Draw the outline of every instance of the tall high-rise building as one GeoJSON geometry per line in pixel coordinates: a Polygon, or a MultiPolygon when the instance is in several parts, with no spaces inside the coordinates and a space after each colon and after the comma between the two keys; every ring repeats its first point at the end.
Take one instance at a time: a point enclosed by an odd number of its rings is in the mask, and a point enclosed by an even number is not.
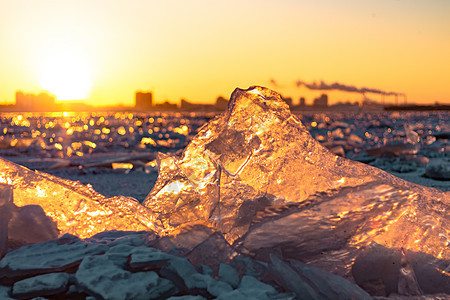
{"type": "Polygon", "coordinates": [[[282,101],[283,100],[287,103],[290,108],[292,108],[293,104],[293,100],[292,97],[282,97],[282,101]]]}
{"type": "Polygon", "coordinates": [[[328,105],[328,95],[326,94],[322,94],[319,98],[315,98],[314,101],[314,106],[319,107],[327,107],[328,105]]]}
{"type": "Polygon", "coordinates": [[[147,92],[137,91],[135,95],[135,108],[143,110],[147,110],[152,109],[153,105],[153,95],[151,92],[147,92]]]}
{"type": "Polygon", "coordinates": [[[304,97],[300,97],[299,101],[299,105],[303,107],[306,106],[306,101],[304,97]]]}

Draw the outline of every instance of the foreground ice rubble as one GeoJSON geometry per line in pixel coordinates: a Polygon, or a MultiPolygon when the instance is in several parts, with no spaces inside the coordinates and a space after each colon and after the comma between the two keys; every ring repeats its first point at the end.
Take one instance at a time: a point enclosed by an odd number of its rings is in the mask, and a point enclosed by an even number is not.
{"type": "MultiPolygon", "coordinates": [[[[214,239],[215,233],[202,227],[194,227],[189,230],[189,242],[182,234],[175,237],[157,238],[151,232],[121,232],[113,231],[101,233],[83,241],[76,237],[67,234],[58,239],[38,244],[31,244],[10,252],[0,262],[0,298],[5,299],[25,299],[49,296],[58,299],[83,299],[89,297],[93,299],[230,299],[296,299],[301,296],[310,299],[370,299],[369,295],[360,288],[340,277],[297,261],[285,262],[272,255],[270,263],[266,263],[239,256],[227,259],[218,257],[215,261],[206,261],[206,264],[195,263],[211,249],[203,249],[210,239],[214,239]],[[179,247],[172,247],[172,254],[164,252],[168,242],[179,247]],[[181,257],[179,251],[188,251],[185,257],[181,257]],[[292,279],[285,274],[296,274],[292,279]]],[[[218,247],[231,247],[223,238],[220,242],[216,241],[218,247]]]]}
{"type": "MultiPolygon", "coordinates": [[[[38,204],[55,222],[61,234],[71,233],[84,238],[105,230],[152,230],[163,236],[180,234],[193,226],[203,225],[221,233],[237,252],[280,266],[274,253],[286,259],[296,259],[338,275],[355,282],[372,294],[387,295],[394,293],[413,295],[436,293],[450,293],[450,243],[449,194],[407,182],[378,169],[333,155],[313,139],[297,117],[291,114],[288,107],[276,92],[260,87],[252,87],[247,90],[236,89],[231,98],[227,112],[206,124],[179,157],[160,154],[159,160],[160,172],[157,182],[142,206],[128,197],[107,198],[72,182],[42,173],[35,173],[2,159],[0,181],[14,185],[14,202],[19,206],[38,204]]],[[[292,274],[300,274],[299,264],[291,263],[292,274]]],[[[282,281],[283,275],[275,267],[270,270],[282,281]]],[[[296,292],[285,282],[285,290],[296,292]]],[[[325,276],[318,273],[310,272],[308,276],[325,276]]],[[[119,258],[113,264],[122,264],[119,258]]]]}

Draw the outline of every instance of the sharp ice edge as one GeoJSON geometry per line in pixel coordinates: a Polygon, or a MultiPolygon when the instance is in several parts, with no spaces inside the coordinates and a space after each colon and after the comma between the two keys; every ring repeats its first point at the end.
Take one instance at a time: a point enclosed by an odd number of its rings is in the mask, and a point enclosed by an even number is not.
{"type": "MultiPolygon", "coordinates": [[[[221,180],[206,178],[200,195],[194,188],[191,192],[192,208],[204,205],[201,209],[208,209],[208,203],[214,203],[202,219],[190,214],[188,209],[173,212],[169,217],[185,218],[187,223],[203,222],[221,231],[230,242],[234,242],[243,251],[257,256],[261,249],[280,248],[285,256],[313,263],[325,269],[349,278],[355,261],[361,264],[369,263],[372,257],[371,252],[379,246],[386,248],[388,252],[403,249],[414,263],[425,265],[424,269],[445,270],[449,264],[449,250],[441,235],[449,236],[448,194],[429,188],[425,188],[402,180],[375,168],[337,157],[326,150],[312,138],[298,119],[291,114],[281,98],[272,91],[259,87],[253,87],[246,91],[238,89],[234,92],[227,112],[203,128],[186,149],[177,165],[185,161],[210,160],[198,166],[201,171],[190,170],[196,181],[202,182],[202,173],[215,174],[221,180]],[[432,218],[437,224],[430,229],[426,229],[422,224],[422,219],[432,218]],[[268,203],[259,207],[255,200],[260,197],[268,197],[268,203]],[[260,145],[250,145],[253,136],[259,137],[260,145]],[[339,262],[339,256],[346,258],[339,262]],[[322,246],[315,245],[320,241],[322,246]]],[[[158,192],[157,184],[143,204],[153,208],[158,203],[171,206],[166,194],[158,192]]],[[[359,274],[357,280],[366,288],[381,278],[367,278],[359,274]]],[[[162,168],[158,180],[169,181],[183,174],[169,174],[162,168]]],[[[427,284],[423,275],[417,275],[419,284],[427,286],[424,291],[429,292],[434,289],[427,284]]],[[[388,285],[382,283],[371,292],[380,293],[390,291],[388,285]]],[[[450,279],[445,272],[435,272],[439,281],[450,279]]],[[[450,292],[450,286],[445,285],[436,290],[450,292]]],[[[185,195],[190,191],[183,190],[179,197],[190,199],[185,195]]],[[[415,136],[411,131],[405,130],[412,140],[415,136]]],[[[173,193],[171,199],[179,199],[173,193]]]]}

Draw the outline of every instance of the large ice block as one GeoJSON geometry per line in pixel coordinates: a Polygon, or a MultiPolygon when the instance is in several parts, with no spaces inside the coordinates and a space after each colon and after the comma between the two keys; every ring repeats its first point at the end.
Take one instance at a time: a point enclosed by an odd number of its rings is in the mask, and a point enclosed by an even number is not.
{"type": "Polygon", "coordinates": [[[4,183],[14,186],[14,204],[20,207],[31,205],[39,205],[44,211],[57,225],[60,235],[67,233],[73,234],[85,238],[106,230],[151,230],[155,229],[153,222],[153,214],[136,200],[126,197],[119,197],[107,198],[82,184],[37,171],[33,171],[4,159],[0,157],[0,183],[4,183]]]}
{"type": "Polygon", "coordinates": [[[144,201],[144,205],[159,213],[159,218],[164,226],[169,229],[188,222],[205,222],[216,227],[226,234],[228,240],[233,240],[246,233],[251,223],[268,207],[280,209],[286,205],[299,204],[305,205],[322,194],[328,196],[346,188],[359,187],[370,183],[393,186],[398,190],[405,190],[443,199],[443,193],[407,182],[378,169],[334,155],[314,140],[298,118],[290,112],[288,106],[276,92],[262,87],[252,87],[247,90],[236,89],[232,95],[227,112],[208,123],[185,149],[181,158],[162,154],[159,158],[160,174],[155,186],[144,201]]]}
{"type": "MultiPolygon", "coordinates": [[[[368,264],[380,247],[399,259],[422,266],[420,273],[415,276],[423,289],[433,290],[426,282],[427,274],[432,274],[436,280],[449,280],[450,242],[449,194],[402,180],[379,169],[334,155],[314,140],[298,118],[290,112],[288,106],[276,92],[255,86],[245,90],[237,89],[233,92],[227,111],[204,126],[184,151],[181,157],[161,155],[159,159],[160,173],[155,186],[144,201],[144,205],[154,211],[165,230],[169,232],[184,224],[202,223],[221,231],[229,242],[234,244],[242,251],[257,256],[278,249],[284,256],[302,260],[349,278],[352,267],[357,257],[360,265],[368,264]]],[[[400,275],[402,267],[399,263],[395,268],[397,285],[404,281],[400,275]]],[[[374,284],[356,271],[356,279],[367,285],[374,284]]],[[[443,284],[441,288],[448,293],[450,287],[443,284]]],[[[384,286],[379,289],[388,292],[389,288],[384,286]]]]}

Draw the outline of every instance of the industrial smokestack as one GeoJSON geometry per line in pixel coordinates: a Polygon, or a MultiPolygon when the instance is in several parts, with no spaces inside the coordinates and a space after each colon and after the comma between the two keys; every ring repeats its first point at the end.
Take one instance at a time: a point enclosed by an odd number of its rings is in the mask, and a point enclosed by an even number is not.
{"type": "Polygon", "coordinates": [[[322,81],[321,80],[319,84],[315,82],[311,83],[307,83],[298,79],[296,82],[297,87],[301,87],[302,85],[306,87],[311,90],[336,90],[350,92],[359,93],[363,94],[366,93],[370,93],[381,94],[383,97],[387,95],[388,96],[394,95],[395,96],[405,96],[405,94],[401,93],[392,92],[388,92],[377,89],[362,87],[363,88],[358,88],[354,86],[342,84],[337,82],[330,84],[328,84],[322,81]]]}

